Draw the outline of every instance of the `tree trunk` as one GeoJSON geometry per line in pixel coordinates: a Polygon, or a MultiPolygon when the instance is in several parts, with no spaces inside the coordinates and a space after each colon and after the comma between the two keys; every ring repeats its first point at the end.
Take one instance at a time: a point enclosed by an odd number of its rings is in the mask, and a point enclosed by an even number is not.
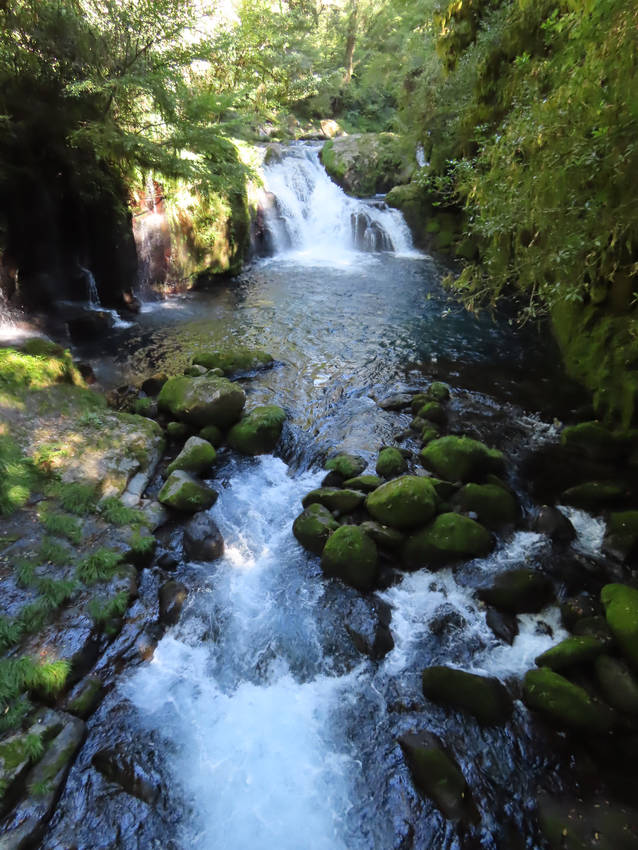
{"type": "Polygon", "coordinates": [[[347,34],[344,61],[345,72],[344,79],[344,84],[349,84],[352,78],[353,70],[354,53],[356,41],[358,21],[358,0],[352,0],[351,6],[351,10],[348,22],[347,34]]]}

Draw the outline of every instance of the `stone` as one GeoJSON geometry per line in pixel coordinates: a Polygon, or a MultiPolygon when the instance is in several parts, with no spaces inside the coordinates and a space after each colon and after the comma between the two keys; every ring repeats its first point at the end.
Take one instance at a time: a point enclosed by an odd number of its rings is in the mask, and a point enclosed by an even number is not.
{"type": "Polygon", "coordinates": [[[518,623],[516,616],[508,613],[499,611],[493,607],[489,607],[486,612],[486,623],[496,637],[511,645],[518,634],[519,630],[518,623]]]}
{"type": "Polygon", "coordinates": [[[634,670],[638,670],[638,590],[627,585],[617,583],[605,585],[601,591],[601,599],[605,612],[607,622],[623,654],[634,670]]]}
{"type": "Polygon", "coordinates": [[[567,630],[572,631],[576,625],[580,620],[587,619],[598,616],[602,610],[601,604],[595,599],[585,594],[579,596],[567,598],[560,606],[562,623],[567,630]]]}
{"type": "Polygon", "coordinates": [[[407,470],[407,463],[401,452],[395,448],[389,447],[381,450],[378,457],[376,465],[376,473],[383,478],[389,479],[397,477],[404,474],[407,470]]]}
{"type": "Polygon", "coordinates": [[[536,657],[535,662],[538,666],[549,668],[556,671],[572,667],[579,664],[587,663],[603,652],[606,644],[593,637],[589,636],[572,636],[565,639],[558,644],[536,657]]]}
{"type": "Polygon", "coordinates": [[[217,492],[199,481],[187,472],[182,470],[172,472],[158,494],[158,499],[162,504],[180,511],[192,513],[210,508],[215,502],[218,496],[217,492]]]}
{"type": "Polygon", "coordinates": [[[223,377],[206,376],[192,378],[181,376],[169,379],[162,389],[158,397],[158,404],[160,409],[173,415],[176,419],[198,428],[208,425],[216,425],[221,428],[225,428],[233,424],[239,419],[246,400],[245,391],[238,385],[223,377]]]}
{"type": "Polygon", "coordinates": [[[601,734],[609,732],[613,727],[615,719],[614,712],[606,705],[598,701],[583,688],[571,682],[558,673],[548,668],[531,669],[525,676],[523,686],[523,700],[530,709],[537,710],[560,728],[584,732],[601,734]]]}
{"type": "Polygon", "coordinates": [[[207,368],[201,365],[192,364],[184,369],[183,374],[189,377],[200,377],[206,375],[208,371],[207,368]]]}
{"type": "Polygon", "coordinates": [[[184,550],[187,557],[195,561],[208,562],[216,560],[222,556],[224,551],[224,541],[221,533],[216,523],[207,513],[202,511],[193,515],[184,528],[183,539],[184,550]]]}
{"type": "Polygon", "coordinates": [[[603,552],[615,558],[624,563],[638,553],[638,511],[633,510],[611,513],[608,520],[603,545],[603,552]]]}
{"type": "Polygon", "coordinates": [[[421,462],[426,468],[445,479],[451,481],[467,481],[474,480],[491,472],[498,474],[504,469],[504,455],[499,451],[489,448],[484,444],[468,437],[461,437],[450,435],[434,440],[426,445],[420,454],[421,462]]]}
{"type": "Polygon", "coordinates": [[[594,666],[598,683],[605,700],[613,707],[623,712],[634,716],[638,715],[638,681],[628,666],[623,660],[605,654],[601,654],[595,659],[594,666]]]}
{"type": "Polygon", "coordinates": [[[350,513],[363,504],[365,500],[365,495],[359,491],[347,489],[331,488],[319,488],[307,494],[302,501],[303,508],[315,503],[319,503],[330,510],[342,514],[350,513]]]}
{"type": "Polygon", "coordinates": [[[368,493],[373,491],[383,483],[382,479],[376,475],[360,475],[343,482],[345,488],[357,490],[368,493]]]}
{"type": "Polygon", "coordinates": [[[522,568],[505,572],[496,576],[491,586],[478,591],[479,598],[483,601],[499,610],[515,614],[524,613],[537,613],[553,600],[554,594],[552,582],[548,577],[534,570],[522,568]]]}
{"type": "Polygon", "coordinates": [[[440,437],[440,432],[435,426],[431,424],[427,424],[423,429],[421,433],[421,441],[424,446],[440,437]]]}
{"type": "Polygon", "coordinates": [[[339,528],[339,524],[333,517],[328,508],[319,503],[312,503],[296,518],[293,524],[293,533],[295,537],[304,548],[320,556],[326,543],[331,534],[339,528]]]}
{"type": "Polygon", "coordinates": [[[588,421],[564,428],[561,434],[560,442],[563,447],[576,455],[582,455],[595,460],[605,460],[618,458],[622,454],[624,447],[622,442],[608,429],[597,421],[588,421]]]}
{"type": "Polygon", "coordinates": [[[165,625],[171,626],[177,623],[188,594],[188,590],[184,584],[175,580],[170,580],[163,583],[159,590],[159,621],[165,625]]]}
{"type": "Polygon", "coordinates": [[[83,719],[85,719],[93,713],[99,704],[104,694],[104,689],[101,680],[95,676],[89,675],[79,682],[67,698],[66,703],[67,710],[72,714],[83,719]]]}
{"type": "Polygon", "coordinates": [[[378,405],[381,409],[391,411],[397,411],[402,410],[411,406],[413,395],[408,393],[396,393],[378,401],[378,405]]]}
{"type": "Polygon", "coordinates": [[[590,800],[574,799],[551,795],[542,795],[538,800],[539,821],[543,835],[548,844],[549,850],[635,850],[638,846],[638,812],[634,809],[598,798],[590,800]]]}
{"type": "Polygon", "coordinates": [[[447,414],[445,409],[439,402],[430,400],[425,403],[417,412],[417,416],[429,422],[432,422],[439,425],[444,425],[447,420],[447,414]]]}
{"type": "Polygon", "coordinates": [[[147,396],[154,397],[159,393],[168,379],[167,375],[163,373],[157,373],[152,376],[144,380],[141,385],[141,389],[147,396]]]}
{"type": "Polygon", "coordinates": [[[171,552],[164,552],[157,560],[157,564],[162,570],[173,571],[179,566],[180,560],[171,552]]]}
{"type": "Polygon", "coordinates": [[[405,540],[405,535],[398,530],[374,521],[370,520],[362,522],[360,527],[380,548],[390,552],[395,552],[400,550],[405,540]]]}
{"type": "Polygon", "coordinates": [[[562,504],[570,505],[590,512],[595,513],[624,499],[626,495],[625,489],[615,482],[599,481],[592,481],[570,487],[562,492],[560,499],[562,504]]]}
{"type": "Polygon", "coordinates": [[[118,744],[114,746],[102,748],[92,756],[92,764],[108,781],[120,786],[126,793],[139,799],[152,806],[158,799],[160,794],[160,786],[156,778],[149,774],[137,761],[129,749],[125,748],[123,744],[118,744]]]}
{"type": "Polygon", "coordinates": [[[227,437],[229,446],[245,455],[256,455],[268,453],[273,451],[280,437],[286,416],[285,412],[281,407],[274,405],[267,405],[254,408],[229,430],[227,437]]]}
{"type": "Polygon", "coordinates": [[[399,738],[399,743],[406,759],[414,782],[419,791],[434,802],[447,819],[477,821],[478,817],[467,783],[457,763],[445,749],[438,736],[426,731],[406,733],[399,738]]]}
{"type": "Polygon", "coordinates": [[[434,567],[457,560],[484,556],[490,552],[493,547],[492,535],[480,524],[469,518],[453,512],[439,514],[430,525],[408,537],[403,549],[403,562],[408,569],[415,569],[426,566],[434,567]]]}
{"type": "Polygon", "coordinates": [[[334,471],[345,480],[361,475],[365,470],[367,466],[366,460],[361,457],[345,453],[341,453],[329,459],[325,464],[324,468],[329,471],[334,471]]]}
{"type": "Polygon", "coordinates": [[[431,400],[429,396],[425,393],[418,393],[412,397],[412,399],[410,407],[413,414],[415,414],[422,408],[424,404],[431,400]]]}
{"type": "Polygon", "coordinates": [[[511,715],[513,708],[512,699],[503,684],[496,678],[477,675],[445,666],[432,666],[422,671],[422,686],[425,697],[438,704],[448,706],[471,714],[483,725],[493,725],[505,722],[511,715]]]}
{"type": "Polygon", "coordinates": [[[405,475],[384,484],[368,495],[366,502],[366,508],[372,517],[383,524],[400,529],[411,529],[425,524],[435,515],[437,504],[437,497],[433,486],[427,478],[415,476],[405,475]]]}
{"type": "Polygon", "coordinates": [[[211,444],[205,440],[198,437],[190,437],[176,458],[168,465],[167,470],[169,474],[176,470],[183,470],[195,473],[200,473],[209,469],[216,460],[216,454],[215,450],[211,444]]]}
{"type": "Polygon", "coordinates": [[[462,511],[475,513],[479,522],[491,529],[497,529],[505,525],[515,524],[521,514],[517,502],[509,491],[495,484],[481,484],[469,483],[464,485],[456,495],[454,502],[455,506],[462,511]]]}
{"type": "Polygon", "coordinates": [[[450,397],[450,390],[448,385],[439,381],[434,381],[428,388],[426,392],[426,396],[439,402],[447,401],[450,397]]]}
{"type": "Polygon", "coordinates": [[[360,596],[354,600],[346,616],[345,627],[357,651],[369,657],[373,660],[380,660],[394,648],[394,641],[389,627],[391,620],[391,609],[388,604],[375,596],[365,598],[360,596]]]}
{"type": "Polygon", "coordinates": [[[183,422],[171,421],[166,424],[166,433],[169,439],[177,442],[178,441],[187,438],[192,432],[191,428],[183,422]]]}
{"type": "Polygon", "coordinates": [[[208,425],[201,429],[199,433],[199,437],[209,442],[214,448],[218,448],[222,444],[224,437],[222,430],[217,425],[208,425]]]}
{"type": "Polygon", "coordinates": [[[407,183],[415,166],[413,152],[408,150],[403,139],[399,136],[392,133],[375,133],[351,134],[327,140],[320,155],[323,164],[330,177],[347,192],[358,197],[366,197],[385,192],[399,183],[407,183]]]}
{"type": "Polygon", "coordinates": [[[341,526],[328,539],[323,550],[321,561],[321,566],[325,575],[337,577],[359,590],[370,590],[374,585],[378,575],[378,559],[376,545],[358,526],[341,526]]]}
{"type": "Polygon", "coordinates": [[[532,529],[549,537],[554,542],[561,544],[568,544],[576,538],[576,532],[570,520],[557,508],[545,505],[540,508],[532,524],[532,529]]]}
{"type": "Polygon", "coordinates": [[[270,368],[275,364],[272,356],[263,350],[244,347],[233,347],[235,348],[204,351],[200,352],[193,357],[193,364],[203,366],[209,370],[216,368],[222,369],[226,376],[234,376],[270,368]]]}

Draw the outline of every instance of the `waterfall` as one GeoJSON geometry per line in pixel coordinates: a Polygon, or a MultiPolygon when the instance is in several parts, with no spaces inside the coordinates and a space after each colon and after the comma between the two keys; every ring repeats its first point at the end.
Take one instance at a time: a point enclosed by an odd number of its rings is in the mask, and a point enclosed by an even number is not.
{"type": "Polygon", "coordinates": [[[265,224],[268,229],[276,254],[292,252],[297,256],[333,263],[355,251],[372,252],[387,251],[402,255],[415,255],[410,232],[400,212],[387,206],[382,198],[362,199],[351,198],[329,178],[319,159],[321,145],[304,143],[290,146],[280,158],[264,166],[263,170],[266,187],[276,200],[264,209],[265,224]]]}
{"type": "Polygon", "coordinates": [[[81,265],[79,267],[85,278],[87,287],[88,302],[91,307],[100,308],[101,304],[95,279],[93,273],[87,268],[81,265]]]}

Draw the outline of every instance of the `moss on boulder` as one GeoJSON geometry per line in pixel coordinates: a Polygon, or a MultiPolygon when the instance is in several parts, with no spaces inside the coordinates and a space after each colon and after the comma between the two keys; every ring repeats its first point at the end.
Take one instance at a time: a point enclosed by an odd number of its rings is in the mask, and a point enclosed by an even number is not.
{"type": "Polygon", "coordinates": [[[515,614],[522,613],[537,613],[549,603],[554,597],[553,585],[548,577],[534,570],[522,568],[505,572],[497,575],[490,587],[479,590],[478,595],[480,599],[499,610],[515,614]]]}
{"type": "Polygon", "coordinates": [[[342,479],[346,480],[360,475],[365,471],[367,464],[364,458],[354,455],[346,453],[340,453],[330,459],[324,464],[324,469],[337,473],[342,479]]]}
{"type": "Polygon", "coordinates": [[[458,560],[483,556],[489,553],[493,547],[492,535],[483,526],[469,518],[453,512],[441,513],[429,526],[410,536],[406,541],[403,551],[403,561],[407,568],[414,569],[425,566],[436,566],[458,560]]]}
{"type": "Polygon", "coordinates": [[[210,468],[216,459],[216,454],[215,450],[211,444],[205,440],[198,437],[190,437],[176,458],[171,462],[167,468],[169,474],[175,470],[179,469],[191,472],[202,472],[210,468]]]}
{"type": "Polygon", "coordinates": [[[159,408],[170,413],[179,420],[199,428],[208,425],[216,425],[221,428],[229,427],[239,419],[246,400],[245,392],[241,387],[225,378],[212,376],[194,377],[178,376],[167,381],[160,392],[158,399],[159,408]]]}
{"type": "Polygon", "coordinates": [[[350,513],[363,504],[365,497],[362,492],[354,490],[327,487],[323,487],[312,491],[303,498],[302,503],[304,508],[316,503],[321,504],[329,510],[341,513],[341,514],[350,513]]]}
{"type": "Polygon", "coordinates": [[[617,583],[604,586],[601,591],[601,598],[605,611],[607,622],[617,642],[626,658],[633,668],[638,670],[638,590],[627,585],[617,583]]]}
{"type": "Polygon", "coordinates": [[[344,487],[368,493],[372,492],[383,483],[382,479],[376,475],[370,475],[362,475],[349,479],[344,482],[344,487]]]}
{"type": "Polygon", "coordinates": [[[388,551],[398,551],[402,546],[405,539],[405,535],[398,530],[374,521],[369,520],[361,523],[360,528],[381,548],[388,551]]]}
{"type": "Polygon", "coordinates": [[[370,537],[357,526],[341,526],[328,539],[323,550],[321,561],[321,566],[325,575],[337,577],[359,590],[369,590],[374,586],[378,573],[378,561],[376,545],[370,537]]]}
{"type": "Polygon", "coordinates": [[[492,725],[505,722],[512,713],[513,705],[511,697],[504,686],[498,679],[474,674],[444,666],[432,666],[422,671],[422,686],[424,695],[434,702],[467,712],[475,717],[482,725],[492,725]]]}
{"type": "Polygon", "coordinates": [[[440,437],[440,433],[438,429],[431,424],[427,424],[423,429],[421,433],[421,441],[424,446],[440,437]]]}
{"type": "Polygon", "coordinates": [[[620,659],[607,655],[601,654],[596,659],[594,665],[599,686],[606,701],[615,708],[621,711],[634,716],[638,714],[638,681],[634,676],[626,663],[620,659]]]}
{"type": "Polygon", "coordinates": [[[480,522],[489,528],[495,529],[504,525],[513,524],[518,520],[520,513],[517,503],[513,495],[506,489],[495,484],[482,484],[468,483],[461,488],[454,500],[459,509],[465,512],[475,512],[480,522]]]}
{"type": "Polygon", "coordinates": [[[611,513],[608,519],[603,545],[604,551],[624,562],[638,552],[638,510],[629,510],[611,513]]]}
{"type": "Polygon", "coordinates": [[[429,443],[420,453],[420,458],[423,465],[436,474],[450,481],[466,481],[473,480],[491,472],[499,474],[504,468],[504,456],[500,451],[489,448],[481,442],[468,437],[460,437],[451,435],[440,438],[429,443]]]}
{"type": "Polygon", "coordinates": [[[430,384],[426,392],[428,397],[439,402],[446,402],[450,397],[450,390],[448,385],[443,382],[436,381],[430,384]]]}
{"type": "Polygon", "coordinates": [[[221,369],[226,376],[232,376],[270,368],[274,363],[273,356],[261,350],[244,347],[234,347],[234,348],[203,351],[196,354],[192,361],[194,365],[199,365],[209,369],[221,369]]]}
{"type": "Polygon", "coordinates": [[[590,661],[603,652],[605,648],[605,643],[592,636],[570,636],[553,647],[539,655],[535,660],[536,665],[557,671],[590,661]]]}
{"type": "Polygon", "coordinates": [[[167,506],[183,512],[193,513],[210,508],[214,503],[218,496],[217,492],[196,479],[187,472],[182,470],[175,470],[170,475],[158,494],[158,501],[167,506]]]}
{"type": "Polygon", "coordinates": [[[192,432],[192,429],[183,422],[171,421],[166,424],[166,433],[170,440],[177,441],[187,438],[192,432]]]}
{"type": "Polygon", "coordinates": [[[615,434],[599,422],[594,420],[580,423],[565,427],[561,433],[561,445],[575,454],[582,455],[592,459],[615,459],[623,452],[623,443],[617,438],[615,434]]]}
{"type": "Polygon", "coordinates": [[[428,522],[436,512],[437,498],[435,490],[427,478],[405,475],[383,484],[368,496],[366,502],[367,509],[373,518],[386,525],[400,529],[408,529],[417,527],[428,522]]]}
{"type": "Polygon", "coordinates": [[[321,152],[321,160],[330,177],[348,193],[360,197],[365,197],[384,192],[401,183],[407,183],[414,168],[412,155],[402,138],[392,133],[366,133],[346,135],[327,141],[321,152]]]}
{"type": "Polygon", "coordinates": [[[417,416],[429,422],[432,422],[440,425],[444,425],[447,419],[447,414],[445,409],[438,401],[432,400],[428,400],[417,412],[417,416]]]}
{"type": "Polygon", "coordinates": [[[339,524],[326,507],[318,503],[312,503],[295,519],[293,526],[293,534],[302,546],[315,554],[320,555],[330,535],[339,528],[339,524]]]}
{"type": "Polygon", "coordinates": [[[613,728],[615,717],[614,712],[606,705],[598,701],[583,688],[569,681],[561,675],[547,668],[529,670],[524,679],[523,688],[523,698],[526,705],[530,708],[538,711],[561,728],[591,733],[607,733],[613,728]]]}
{"type": "Polygon", "coordinates": [[[395,478],[404,474],[407,470],[407,463],[399,449],[392,447],[387,447],[380,451],[376,465],[376,471],[379,476],[386,479],[395,478]]]}
{"type": "Polygon", "coordinates": [[[256,455],[272,452],[278,442],[286,416],[285,412],[282,408],[275,405],[268,405],[255,408],[230,429],[228,436],[228,444],[234,449],[248,455],[256,455]]]}
{"type": "Polygon", "coordinates": [[[598,481],[592,481],[573,486],[562,492],[560,499],[561,503],[583,509],[592,512],[596,512],[610,505],[616,504],[624,498],[625,492],[623,487],[614,482],[598,481]]]}
{"type": "Polygon", "coordinates": [[[200,430],[199,434],[200,438],[209,442],[213,447],[217,448],[223,443],[223,432],[217,425],[208,425],[200,430]]]}

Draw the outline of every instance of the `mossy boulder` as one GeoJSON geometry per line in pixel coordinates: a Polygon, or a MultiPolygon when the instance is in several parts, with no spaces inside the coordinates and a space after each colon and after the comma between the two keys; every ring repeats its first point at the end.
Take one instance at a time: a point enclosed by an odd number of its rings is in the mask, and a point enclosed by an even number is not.
{"type": "Polygon", "coordinates": [[[547,668],[529,670],[524,679],[523,688],[523,698],[526,705],[531,709],[538,711],[561,728],[590,733],[605,733],[611,730],[615,721],[614,712],[609,707],[598,701],[583,688],[571,682],[558,673],[547,668]]]}
{"type": "Polygon", "coordinates": [[[599,797],[592,800],[558,798],[554,794],[541,797],[538,804],[540,825],[543,835],[548,843],[549,850],[635,850],[638,846],[638,812],[616,803],[611,803],[599,797]]]}
{"type": "Polygon", "coordinates": [[[201,429],[199,433],[199,437],[209,442],[213,447],[217,448],[222,444],[224,437],[222,430],[217,425],[208,425],[201,429]]]}
{"type": "Polygon", "coordinates": [[[345,480],[361,475],[367,467],[367,463],[364,458],[354,455],[346,453],[340,453],[330,459],[324,464],[324,469],[334,472],[340,476],[345,480]]]}
{"type": "Polygon", "coordinates": [[[179,376],[168,380],[160,392],[158,399],[159,408],[170,413],[179,420],[199,428],[208,425],[215,425],[224,429],[239,420],[246,398],[244,390],[238,385],[225,378],[212,376],[194,377],[179,376]]]}
{"type": "Polygon", "coordinates": [[[190,377],[200,377],[206,375],[209,369],[201,365],[193,364],[186,367],[183,372],[184,375],[190,377]]]}
{"type": "Polygon", "coordinates": [[[417,416],[429,422],[432,422],[440,425],[444,425],[447,419],[447,414],[445,409],[438,401],[432,400],[428,400],[417,412],[417,416]]]}
{"type": "Polygon", "coordinates": [[[376,465],[376,471],[379,476],[386,479],[395,478],[404,474],[407,470],[407,463],[399,449],[392,447],[388,447],[381,450],[378,457],[376,465]]]}
{"type": "Polygon", "coordinates": [[[518,520],[520,513],[518,505],[513,495],[506,489],[495,484],[482,484],[468,483],[462,487],[456,496],[455,503],[459,509],[465,512],[474,512],[481,523],[489,528],[496,529],[509,524],[513,524],[518,520]]]}
{"type": "Polygon", "coordinates": [[[427,478],[405,475],[384,484],[368,495],[366,502],[367,510],[374,519],[386,525],[400,529],[408,529],[417,527],[428,522],[436,512],[437,498],[435,490],[427,478]]]}
{"type": "Polygon", "coordinates": [[[450,397],[450,390],[447,384],[439,381],[431,383],[426,392],[426,395],[433,400],[440,402],[446,402],[450,397]]]}
{"type": "Polygon", "coordinates": [[[360,491],[327,487],[323,487],[312,491],[303,498],[302,503],[304,508],[316,503],[321,504],[329,510],[343,514],[350,513],[362,505],[365,499],[365,495],[360,491]]]}
{"type": "Polygon", "coordinates": [[[491,725],[503,723],[510,717],[513,707],[512,699],[504,686],[498,679],[474,674],[444,666],[432,666],[422,671],[422,686],[425,697],[438,704],[448,706],[471,714],[483,725],[491,725]]]}
{"type": "Polygon", "coordinates": [[[341,526],[328,539],[324,547],[321,559],[322,570],[326,576],[337,577],[359,590],[369,590],[374,586],[378,575],[378,559],[376,546],[372,539],[362,530],[356,526],[341,526]]]}
{"type": "Polygon", "coordinates": [[[560,499],[561,503],[583,509],[594,513],[603,509],[608,506],[616,504],[624,498],[625,492],[623,487],[614,482],[598,481],[592,481],[573,486],[562,492],[560,499]]]}
{"type": "Polygon", "coordinates": [[[450,481],[466,481],[475,480],[491,472],[498,474],[504,467],[504,456],[500,451],[489,448],[481,442],[468,437],[460,437],[451,435],[440,438],[429,443],[420,453],[420,458],[423,465],[436,474],[450,481]]]}
{"type": "Polygon", "coordinates": [[[362,475],[349,479],[344,482],[344,487],[368,493],[372,492],[384,482],[382,480],[378,475],[362,475]]]}
{"type": "Polygon", "coordinates": [[[339,524],[326,507],[318,503],[312,503],[295,519],[293,526],[293,533],[295,537],[303,547],[318,555],[322,553],[326,542],[332,533],[339,528],[339,524]]]}
{"type": "Polygon", "coordinates": [[[490,552],[493,547],[493,540],[490,532],[481,525],[468,517],[452,512],[448,512],[438,515],[430,525],[407,538],[403,551],[403,562],[407,568],[414,569],[425,566],[433,567],[458,560],[484,556],[490,552]]]}
{"type": "Polygon", "coordinates": [[[394,552],[400,550],[405,539],[405,535],[398,530],[374,521],[370,520],[361,523],[360,528],[381,548],[385,550],[394,552]]]}
{"type": "Polygon", "coordinates": [[[183,422],[171,421],[166,424],[166,433],[170,440],[177,441],[185,439],[192,433],[192,429],[183,422]]]}
{"type": "Polygon", "coordinates": [[[638,681],[626,663],[622,660],[602,653],[596,659],[594,664],[597,680],[601,691],[606,701],[615,708],[630,715],[638,715],[638,681]]]}
{"type": "Polygon", "coordinates": [[[576,455],[584,455],[589,458],[597,460],[615,459],[622,454],[624,447],[623,442],[612,432],[598,421],[588,421],[564,428],[561,434],[561,445],[576,455]]]}
{"type": "Polygon", "coordinates": [[[286,416],[285,412],[282,408],[275,405],[268,405],[255,408],[230,429],[227,437],[229,446],[245,455],[256,455],[272,452],[278,442],[286,416]]]}
{"type": "Polygon", "coordinates": [[[638,670],[638,590],[627,585],[615,583],[604,586],[601,591],[601,598],[605,611],[607,622],[623,654],[634,669],[638,670]]]}
{"type": "Polygon", "coordinates": [[[418,393],[413,396],[410,405],[411,410],[414,415],[423,407],[423,405],[427,402],[432,398],[425,393],[418,393]]]}
{"type": "Polygon", "coordinates": [[[215,450],[211,444],[205,440],[198,437],[190,437],[180,452],[167,468],[169,474],[175,470],[179,469],[197,473],[202,472],[209,469],[216,459],[216,454],[215,450]]]}
{"type": "Polygon", "coordinates": [[[553,647],[539,655],[534,662],[539,666],[549,668],[556,671],[572,667],[579,664],[587,663],[603,652],[605,648],[605,643],[592,636],[570,636],[553,647]]]}
{"type": "Polygon", "coordinates": [[[553,600],[554,592],[551,580],[546,576],[534,570],[522,568],[505,572],[497,575],[490,587],[479,590],[478,595],[481,600],[500,610],[515,614],[524,613],[537,613],[553,600]]]}
{"type": "Polygon", "coordinates": [[[440,433],[438,429],[431,424],[427,424],[421,432],[421,441],[424,446],[440,437],[440,433]]]}
{"type": "Polygon", "coordinates": [[[218,496],[217,492],[196,479],[186,471],[180,470],[175,470],[170,475],[158,494],[158,501],[167,506],[183,512],[193,513],[210,508],[215,502],[218,496]]]}
{"type": "Polygon", "coordinates": [[[605,553],[613,556],[624,562],[638,553],[638,510],[629,510],[611,513],[607,523],[603,546],[605,553]]]}
{"type": "Polygon", "coordinates": [[[326,141],[321,153],[321,160],[330,177],[348,193],[360,197],[365,197],[384,192],[401,183],[407,183],[415,166],[412,153],[401,137],[391,133],[365,133],[346,135],[326,141]]]}
{"type": "Polygon", "coordinates": [[[209,370],[214,369],[221,369],[226,376],[234,376],[272,367],[274,363],[273,356],[261,350],[244,347],[234,347],[234,348],[203,351],[196,354],[192,359],[193,365],[200,365],[209,370]]]}

